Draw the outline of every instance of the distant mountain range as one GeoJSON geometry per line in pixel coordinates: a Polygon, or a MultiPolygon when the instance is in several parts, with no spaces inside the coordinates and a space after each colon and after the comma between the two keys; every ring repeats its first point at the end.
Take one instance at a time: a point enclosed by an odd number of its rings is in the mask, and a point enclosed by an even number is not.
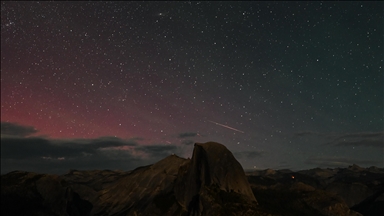
{"type": "Polygon", "coordinates": [[[384,215],[384,169],[375,167],[364,168],[354,165],[347,168],[325,169],[318,168],[296,172],[289,170],[274,170],[270,169],[257,171],[245,172],[233,155],[225,146],[218,143],[211,142],[202,144],[196,143],[191,160],[171,155],[152,165],[140,167],[132,171],[91,170],[87,171],[72,170],[63,175],[40,174],[31,172],[15,171],[1,176],[1,215],[25,215],[46,216],[50,215],[65,216],[108,215],[114,216],[137,215],[180,215],[185,216],[214,215],[266,215],[293,215],[384,215]]]}

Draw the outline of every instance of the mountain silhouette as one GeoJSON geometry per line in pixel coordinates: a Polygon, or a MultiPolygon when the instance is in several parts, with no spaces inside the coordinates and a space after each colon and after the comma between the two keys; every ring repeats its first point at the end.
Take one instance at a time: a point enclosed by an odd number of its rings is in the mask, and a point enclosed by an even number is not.
{"type": "Polygon", "coordinates": [[[137,168],[131,171],[91,170],[71,170],[63,175],[53,175],[19,171],[15,171],[1,176],[1,215],[33,215],[37,216],[50,215],[64,216],[111,215],[117,216],[124,215],[177,215],[184,216],[271,215],[337,215],[341,216],[374,215],[382,215],[384,199],[383,195],[384,187],[384,169],[375,167],[365,168],[354,165],[347,168],[324,169],[318,168],[296,172],[289,170],[254,170],[246,173],[233,155],[224,145],[213,142],[195,144],[191,159],[185,159],[175,155],[171,155],[154,164],[137,168]]]}

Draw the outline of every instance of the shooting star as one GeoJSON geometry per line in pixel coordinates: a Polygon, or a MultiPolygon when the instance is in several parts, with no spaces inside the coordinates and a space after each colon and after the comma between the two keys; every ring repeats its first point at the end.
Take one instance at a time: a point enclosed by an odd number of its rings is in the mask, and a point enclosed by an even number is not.
{"type": "Polygon", "coordinates": [[[245,133],[242,131],[229,126],[212,121],[208,120],[207,121],[215,124],[229,129],[242,133],[245,133]]]}

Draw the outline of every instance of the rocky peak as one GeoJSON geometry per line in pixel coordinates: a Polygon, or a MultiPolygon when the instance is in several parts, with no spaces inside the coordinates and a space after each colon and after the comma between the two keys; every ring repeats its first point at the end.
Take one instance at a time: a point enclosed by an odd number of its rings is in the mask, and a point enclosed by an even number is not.
{"type": "Polygon", "coordinates": [[[247,200],[251,202],[257,203],[244,172],[243,168],[233,155],[224,145],[213,142],[203,143],[197,143],[195,144],[191,162],[184,167],[180,168],[178,178],[175,184],[175,195],[180,204],[189,211],[193,208],[197,213],[191,215],[198,215],[204,207],[204,199],[208,199],[206,196],[212,192],[212,191],[237,194],[247,200]]]}
{"type": "Polygon", "coordinates": [[[359,172],[364,170],[365,169],[355,164],[353,164],[353,165],[348,167],[348,170],[355,171],[355,172],[359,172]]]}
{"type": "Polygon", "coordinates": [[[238,193],[248,196],[250,200],[256,201],[252,192],[249,184],[244,172],[243,168],[233,155],[224,145],[218,143],[212,142],[207,143],[203,144],[196,143],[194,151],[192,158],[192,163],[194,167],[195,174],[200,175],[200,178],[202,185],[210,186],[211,185],[217,185],[222,190],[228,192],[232,191],[238,193]]]}

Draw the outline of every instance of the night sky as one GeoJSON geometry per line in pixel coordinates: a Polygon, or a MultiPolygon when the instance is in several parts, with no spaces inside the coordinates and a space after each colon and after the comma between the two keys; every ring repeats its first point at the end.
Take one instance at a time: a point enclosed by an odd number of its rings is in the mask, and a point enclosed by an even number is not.
{"type": "Polygon", "coordinates": [[[212,141],[221,143],[231,150],[244,168],[303,169],[318,167],[345,167],[354,163],[364,167],[373,166],[384,167],[383,127],[383,3],[377,2],[1,2],[1,173],[17,170],[58,173],[64,173],[70,169],[115,169],[128,170],[155,162],[173,153],[186,158],[191,156],[194,143],[212,141]]]}

